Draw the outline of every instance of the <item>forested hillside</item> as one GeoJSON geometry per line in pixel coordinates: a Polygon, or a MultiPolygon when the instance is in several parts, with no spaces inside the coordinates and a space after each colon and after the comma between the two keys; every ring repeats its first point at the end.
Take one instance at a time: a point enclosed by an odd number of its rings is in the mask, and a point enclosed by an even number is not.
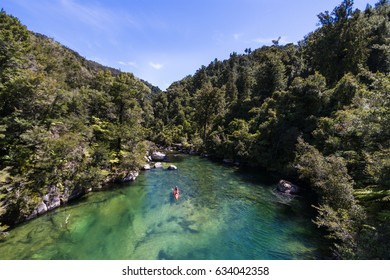
{"type": "Polygon", "coordinates": [[[244,54],[231,53],[229,60],[221,61],[215,60],[207,66],[202,66],[195,74],[173,84],[167,90],[156,97],[153,104],[158,134],[154,135],[154,141],[170,144],[179,143],[220,158],[259,166],[299,180],[303,184],[315,190],[318,195],[318,216],[314,223],[327,229],[330,238],[335,242],[335,256],[343,258],[389,258],[390,218],[390,60],[390,6],[388,1],[380,1],[373,7],[369,6],[363,11],[353,9],[353,1],[345,0],[334,11],[318,14],[320,27],[305,37],[298,45],[279,46],[275,40],[275,45],[254,50],[246,49],[244,54]]]}
{"type": "Polygon", "coordinates": [[[52,40],[29,31],[15,18],[2,11],[0,17],[0,220],[3,224],[2,230],[35,214],[44,196],[56,205],[116,179],[123,179],[142,165],[150,141],[167,146],[175,144],[222,159],[272,171],[290,178],[315,191],[318,197],[315,207],[318,213],[315,223],[327,230],[336,258],[369,259],[390,258],[390,96],[390,5],[388,0],[381,0],[374,7],[368,6],[364,11],[354,10],[352,0],[345,0],[331,12],[318,14],[319,27],[297,44],[265,46],[256,50],[246,49],[244,54],[232,53],[229,59],[223,61],[215,60],[207,66],[203,66],[193,75],[174,83],[163,92],[129,74],[106,68],[83,58],[52,40]]]}
{"type": "Polygon", "coordinates": [[[1,162],[0,167],[0,213],[3,231],[6,227],[33,217],[49,208],[53,208],[94,188],[99,188],[106,182],[126,178],[131,170],[137,170],[145,156],[147,147],[144,142],[148,135],[147,128],[153,119],[153,114],[150,102],[152,86],[137,79],[131,74],[105,67],[85,59],[73,51],[42,35],[30,32],[16,18],[1,11],[0,16],[0,119],[1,162]]]}

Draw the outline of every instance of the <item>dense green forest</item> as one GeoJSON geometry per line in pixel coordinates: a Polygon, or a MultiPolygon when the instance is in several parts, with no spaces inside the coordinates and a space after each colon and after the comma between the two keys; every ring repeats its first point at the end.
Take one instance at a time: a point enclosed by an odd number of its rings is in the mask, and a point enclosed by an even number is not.
{"type": "Polygon", "coordinates": [[[331,11],[319,14],[319,27],[297,44],[265,46],[256,50],[246,49],[244,54],[232,53],[229,59],[223,61],[215,60],[207,66],[203,66],[193,75],[174,83],[164,92],[130,74],[104,67],[83,58],[71,50],[42,35],[32,33],[15,18],[2,11],[0,15],[0,208],[2,230],[35,214],[43,196],[55,206],[114,180],[122,180],[141,167],[152,142],[168,146],[179,144],[185,149],[275,172],[315,191],[318,200],[314,206],[318,213],[314,223],[324,228],[333,244],[334,258],[365,259],[390,258],[390,80],[390,5],[388,0],[381,0],[373,7],[368,4],[364,11],[353,9],[353,0],[345,0],[331,11]]]}
{"type": "Polygon", "coordinates": [[[41,201],[44,195],[47,208],[55,207],[90,190],[102,187],[105,183],[126,178],[131,170],[137,170],[146,154],[147,146],[144,140],[149,136],[147,127],[151,127],[153,112],[149,100],[156,88],[136,78],[131,74],[105,67],[85,59],[73,51],[42,35],[30,32],[14,17],[2,11],[0,17],[0,124],[1,157],[0,192],[2,229],[36,215],[46,210],[41,201]]]}

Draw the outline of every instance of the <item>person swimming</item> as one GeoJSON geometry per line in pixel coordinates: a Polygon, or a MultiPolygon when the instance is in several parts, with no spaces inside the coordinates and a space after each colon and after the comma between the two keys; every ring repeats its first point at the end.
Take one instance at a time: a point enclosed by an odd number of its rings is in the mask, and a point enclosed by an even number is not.
{"type": "Polygon", "coordinates": [[[173,195],[176,200],[178,200],[180,195],[180,191],[178,187],[176,185],[173,189],[172,187],[173,191],[173,195]]]}

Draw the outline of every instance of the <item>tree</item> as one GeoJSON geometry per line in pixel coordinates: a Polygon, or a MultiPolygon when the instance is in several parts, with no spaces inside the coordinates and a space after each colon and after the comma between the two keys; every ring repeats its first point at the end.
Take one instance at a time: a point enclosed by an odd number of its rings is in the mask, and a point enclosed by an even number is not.
{"type": "Polygon", "coordinates": [[[355,201],[353,194],[353,180],[348,174],[345,162],[342,158],[333,155],[325,157],[314,147],[306,143],[300,138],[297,145],[297,156],[295,165],[300,175],[300,178],[309,181],[319,195],[319,206],[316,207],[319,213],[315,221],[318,226],[326,228],[329,233],[328,237],[334,240],[335,252],[339,258],[356,258],[357,250],[357,241],[359,232],[362,226],[362,223],[365,218],[365,214],[363,210],[355,201]]]}
{"type": "Polygon", "coordinates": [[[353,1],[349,0],[344,0],[341,5],[337,6],[332,13],[322,13],[318,16],[322,27],[310,34],[305,39],[305,51],[309,65],[315,70],[320,72],[325,77],[330,85],[334,85],[343,75],[349,72],[357,74],[361,65],[365,65],[369,54],[369,46],[372,41],[372,35],[369,22],[365,19],[364,14],[357,10],[352,10],[353,1]]]}
{"type": "Polygon", "coordinates": [[[194,97],[195,99],[196,116],[195,117],[199,126],[201,133],[203,141],[205,142],[210,128],[213,124],[214,120],[220,115],[223,114],[224,106],[224,95],[222,90],[215,88],[213,88],[210,81],[202,86],[199,90],[197,90],[194,97]]]}

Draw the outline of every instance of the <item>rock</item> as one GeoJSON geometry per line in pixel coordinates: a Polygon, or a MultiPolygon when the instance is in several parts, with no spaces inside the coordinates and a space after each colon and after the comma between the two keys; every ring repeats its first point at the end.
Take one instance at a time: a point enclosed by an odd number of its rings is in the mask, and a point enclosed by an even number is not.
{"type": "Polygon", "coordinates": [[[221,161],[225,164],[232,164],[235,162],[231,159],[226,159],[226,158],[221,161]]]}
{"type": "Polygon", "coordinates": [[[143,164],[142,170],[150,170],[151,168],[150,164],[145,164],[144,166],[143,164]]]}
{"type": "Polygon", "coordinates": [[[169,165],[168,170],[177,170],[177,167],[174,165],[169,165]]]}
{"type": "Polygon", "coordinates": [[[124,183],[135,181],[134,180],[138,177],[139,173],[136,171],[131,171],[120,181],[124,183]]]}
{"type": "Polygon", "coordinates": [[[53,196],[47,205],[47,210],[51,210],[60,206],[61,205],[61,201],[59,196],[54,196],[54,198],[53,196]]]}
{"type": "Polygon", "coordinates": [[[144,156],[144,159],[147,161],[145,162],[150,162],[149,156],[144,156]]]}
{"type": "Polygon", "coordinates": [[[298,186],[295,185],[290,182],[289,182],[285,180],[280,180],[277,186],[277,190],[282,193],[289,194],[293,194],[297,193],[299,189],[298,186]]]}
{"type": "Polygon", "coordinates": [[[154,168],[162,168],[163,166],[161,162],[157,162],[154,164],[154,168]]]}
{"type": "Polygon", "coordinates": [[[43,201],[46,203],[49,202],[50,199],[49,194],[47,194],[43,197],[43,201]]]}
{"type": "Polygon", "coordinates": [[[27,221],[37,217],[38,214],[37,209],[34,209],[32,213],[26,218],[27,221]]]}
{"type": "Polygon", "coordinates": [[[153,152],[152,156],[151,156],[153,161],[161,161],[165,159],[166,155],[166,154],[159,152],[153,152]]]}
{"type": "Polygon", "coordinates": [[[48,209],[46,204],[42,201],[38,204],[38,206],[36,210],[38,215],[40,215],[46,212],[47,212],[48,209]]]}

